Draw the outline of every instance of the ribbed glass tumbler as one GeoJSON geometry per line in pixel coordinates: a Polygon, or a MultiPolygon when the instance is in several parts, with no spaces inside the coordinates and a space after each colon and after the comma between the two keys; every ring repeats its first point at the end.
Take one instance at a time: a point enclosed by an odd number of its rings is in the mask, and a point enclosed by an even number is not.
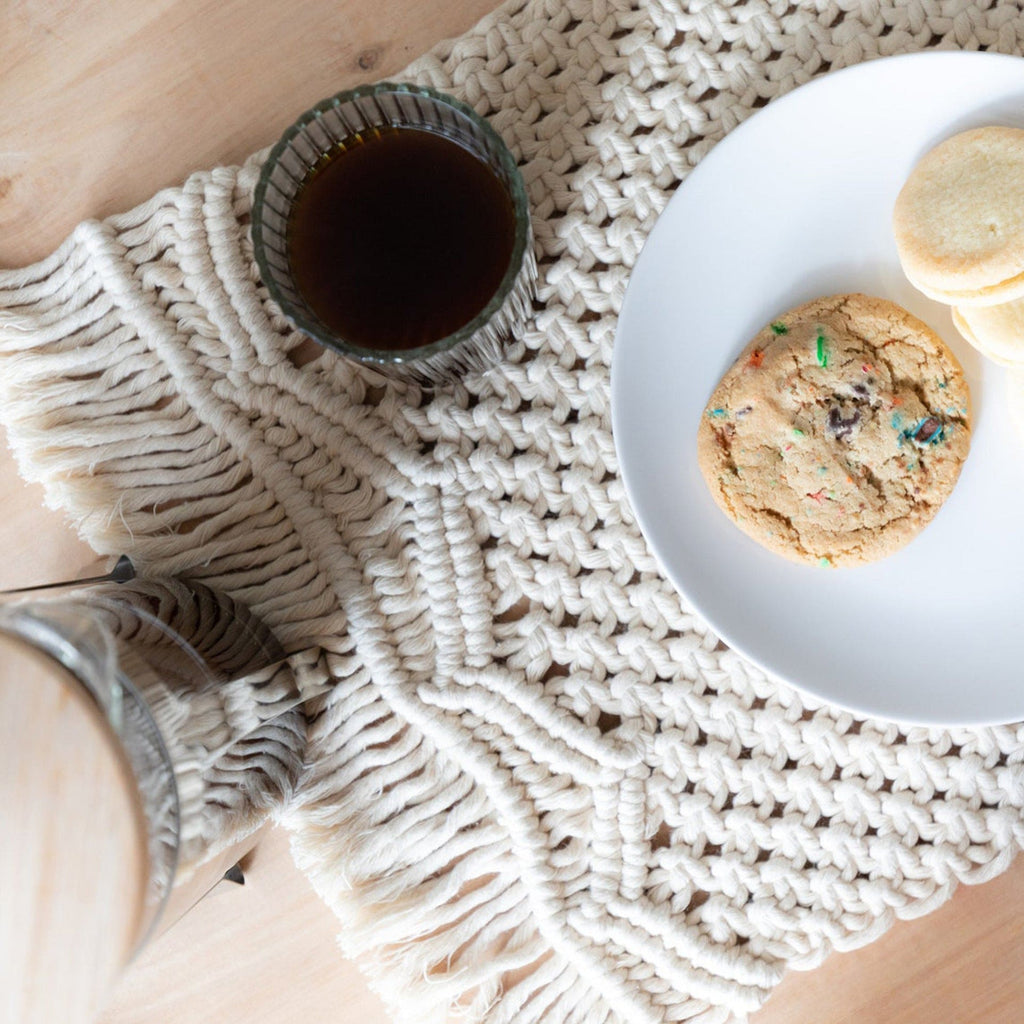
{"type": "MultiPolygon", "coordinates": [[[[388,375],[434,388],[499,365],[530,313],[537,274],[526,191],[514,159],[495,130],[466,104],[429,88],[405,84],[383,83],[341,93],[317,104],[286,131],[265,162],[254,196],[252,227],[257,264],[267,288],[290,322],[315,341],[349,358],[375,367],[388,375]],[[359,147],[401,129],[412,129],[458,144],[491,172],[510,203],[511,228],[507,262],[498,264],[499,283],[456,329],[445,328],[444,336],[397,343],[390,337],[356,337],[328,324],[321,308],[317,309],[297,283],[296,210],[304,200],[304,189],[330,164],[359,147]]],[[[443,307],[446,293],[455,301],[461,283],[456,272],[444,278],[444,244],[434,250],[392,254],[400,273],[372,284],[387,296],[383,304],[398,307],[409,298],[410,287],[403,293],[402,280],[421,288],[425,280],[441,281],[431,299],[443,307]]],[[[415,181],[403,187],[429,208],[432,199],[431,184],[415,181]]],[[[318,269],[343,276],[358,256],[348,264],[318,269]]],[[[360,193],[350,193],[339,201],[343,208],[345,202],[360,203],[360,193]]],[[[389,204],[378,197],[378,210],[387,214],[389,204]]],[[[380,238],[366,237],[367,245],[381,246],[380,238]]]]}

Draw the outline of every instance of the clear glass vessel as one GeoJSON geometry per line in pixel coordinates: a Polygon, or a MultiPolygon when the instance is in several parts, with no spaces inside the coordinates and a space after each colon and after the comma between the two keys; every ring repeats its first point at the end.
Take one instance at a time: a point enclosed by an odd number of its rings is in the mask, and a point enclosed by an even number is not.
{"type": "MultiPolygon", "coordinates": [[[[200,583],[175,578],[159,579],[134,578],[122,583],[106,580],[8,600],[0,606],[0,632],[27,642],[69,670],[84,687],[109,724],[128,765],[137,790],[147,834],[148,882],[138,947],[151,935],[174,884],[203,860],[223,799],[222,756],[288,711],[301,718],[286,655],[271,631],[246,606],[200,583]],[[259,708],[230,707],[245,700],[246,681],[253,678],[277,689],[259,708]]],[[[301,766],[300,741],[295,741],[295,774],[301,766]]]]}
{"type": "MultiPolygon", "coordinates": [[[[371,364],[387,374],[428,387],[440,386],[468,374],[483,372],[501,361],[507,345],[529,316],[537,274],[526,190],[514,159],[496,131],[467,105],[433,89],[407,84],[383,83],[343,92],[321,102],[302,115],[273,148],[263,166],[253,199],[252,230],[257,264],[269,292],[292,324],[321,344],[359,362],[371,364]],[[289,256],[289,226],[293,206],[303,186],[314,172],[365,135],[387,128],[414,128],[445,136],[471,152],[491,169],[507,191],[514,213],[514,240],[504,277],[488,303],[468,323],[441,339],[412,348],[369,348],[342,337],[327,327],[301,294],[294,279],[289,256]]],[[[397,292],[393,300],[399,304],[403,297],[397,292]]]]}

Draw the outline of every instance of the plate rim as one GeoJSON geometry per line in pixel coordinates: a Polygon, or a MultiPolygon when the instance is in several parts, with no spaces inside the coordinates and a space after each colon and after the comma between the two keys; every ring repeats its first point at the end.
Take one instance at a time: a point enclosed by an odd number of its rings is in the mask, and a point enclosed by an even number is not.
{"type": "Polygon", "coordinates": [[[750,652],[742,641],[737,642],[731,629],[707,615],[682,575],[671,566],[652,535],[661,532],[650,527],[649,512],[636,500],[637,490],[636,479],[618,439],[624,416],[620,337],[629,313],[631,296],[635,294],[634,281],[653,240],[668,229],[666,215],[697,175],[700,182],[746,137],[749,127],[810,90],[834,85],[835,80],[874,74],[880,65],[913,64],[1024,64],[1024,56],[978,50],[926,50],[885,56],[878,56],[819,75],[793,88],[752,113],[717,142],[691,170],[660,211],[631,269],[617,319],[610,371],[610,417],[619,475],[639,530],[662,573],[694,611],[729,648],[771,679],[791,688],[801,695],[829,708],[861,717],[911,727],[952,729],[994,727],[1024,719],[1024,695],[1017,717],[983,715],[951,721],[939,716],[930,716],[923,710],[916,716],[898,717],[875,708],[825,694],[802,682],[797,682],[774,670],[750,652]]]}

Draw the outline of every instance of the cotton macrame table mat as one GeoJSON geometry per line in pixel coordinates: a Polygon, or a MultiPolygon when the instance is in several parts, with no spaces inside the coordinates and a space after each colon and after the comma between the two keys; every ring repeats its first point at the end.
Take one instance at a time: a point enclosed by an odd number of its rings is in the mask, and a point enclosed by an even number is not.
{"type": "Polygon", "coordinates": [[[433,395],[388,385],[328,354],[300,366],[298,343],[256,275],[247,221],[260,158],[202,173],[122,216],[81,224],[59,249],[35,266],[0,274],[0,414],[22,469],[100,553],[128,552],[153,572],[191,570],[253,605],[292,648],[306,640],[309,677],[334,686],[311,714],[304,779],[280,814],[294,834],[295,859],[339,917],[342,948],[363,956],[371,981],[403,1023],[461,1018],[496,1022],[735,1021],[762,1003],[787,967],[813,967],[831,951],[872,941],[895,920],[937,908],[961,881],[982,881],[1006,869],[1024,835],[1024,729],[907,730],[822,707],[765,677],[723,646],[664,579],[640,535],[619,479],[609,420],[609,369],[618,308],[643,241],[674,188],[714,145],[754,109],[818,74],[877,56],[935,47],[1022,51],[1024,20],[1015,5],[958,2],[842,3],[517,0],[397,76],[451,91],[490,118],[519,158],[531,198],[541,276],[536,314],[501,370],[433,395]]]}

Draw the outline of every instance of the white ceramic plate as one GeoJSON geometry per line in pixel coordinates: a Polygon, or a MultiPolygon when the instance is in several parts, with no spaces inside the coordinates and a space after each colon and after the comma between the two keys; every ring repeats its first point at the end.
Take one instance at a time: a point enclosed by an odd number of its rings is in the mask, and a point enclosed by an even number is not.
{"type": "Polygon", "coordinates": [[[772,674],[826,700],[864,714],[927,724],[982,724],[1024,719],[1024,451],[1008,421],[1005,371],[981,359],[954,330],[948,309],[921,296],[901,273],[889,222],[895,198],[914,164],[939,141],[966,128],[995,123],[1024,127],[1024,59],[991,54],[942,52],[882,59],[825,76],[768,105],[729,135],[695,169],[661,215],[632,274],[619,324],[612,369],[613,428],[621,470],[641,527],[668,576],[723,639],[772,674]],[[829,570],[791,564],[748,539],[714,505],[697,467],[695,437],[701,412],[716,383],[757,329],[786,310],[819,295],[858,291],[884,297],[902,305],[937,330],[961,359],[971,388],[974,419],[973,447],[955,491],[923,534],[890,558],[860,568],[829,570]]]}

